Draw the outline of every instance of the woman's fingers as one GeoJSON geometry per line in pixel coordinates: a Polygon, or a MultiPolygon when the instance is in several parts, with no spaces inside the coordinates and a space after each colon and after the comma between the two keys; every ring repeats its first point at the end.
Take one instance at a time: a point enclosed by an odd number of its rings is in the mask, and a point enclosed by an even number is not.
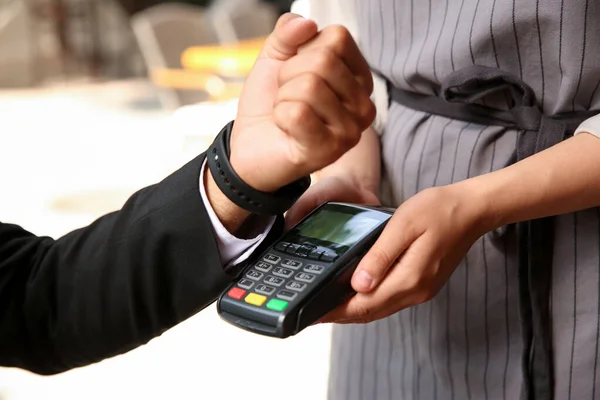
{"type": "Polygon", "coordinates": [[[390,267],[394,264],[401,255],[416,239],[420,233],[414,228],[409,219],[405,218],[400,208],[390,220],[378,239],[375,243],[362,259],[352,277],[352,287],[358,292],[366,293],[372,290],[382,281],[390,267]]]}
{"type": "Polygon", "coordinates": [[[437,275],[439,270],[433,245],[435,241],[422,235],[411,245],[397,263],[393,264],[384,280],[369,293],[358,293],[345,303],[324,317],[320,322],[351,323],[365,323],[384,318],[408,307],[423,303],[433,298],[447,277],[437,275]]]}

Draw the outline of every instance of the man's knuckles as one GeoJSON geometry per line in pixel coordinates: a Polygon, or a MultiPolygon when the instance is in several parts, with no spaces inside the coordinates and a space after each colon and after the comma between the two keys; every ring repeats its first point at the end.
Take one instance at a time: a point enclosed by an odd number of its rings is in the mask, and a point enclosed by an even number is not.
{"type": "Polygon", "coordinates": [[[312,72],[306,72],[281,86],[277,94],[276,102],[287,101],[303,101],[313,104],[325,101],[338,101],[329,88],[325,80],[318,75],[312,72]]]}
{"type": "Polygon", "coordinates": [[[328,90],[328,86],[326,82],[318,75],[314,73],[309,72],[304,74],[298,78],[299,82],[299,90],[298,97],[306,99],[311,98],[320,99],[325,91],[328,90]]]}
{"type": "Polygon", "coordinates": [[[343,65],[343,61],[332,49],[325,47],[314,50],[310,55],[311,61],[312,59],[310,68],[316,72],[320,73],[324,75],[331,72],[335,72],[337,70],[343,65]]]}
{"type": "Polygon", "coordinates": [[[366,97],[359,97],[357,101],[360,103],[357,106],[357,114],[363,130],[370,126],[373,122],[375,120],[377,111],[375,106],[373,102],[369,97],[365,96],[366,97]]]}
{"type": "Polygon", "coordinates": [[[351,46],[354,41],[348,29],[341,25],[331,25],[324,28],[321,33],[320,38],[323,44],[332,49],[336,53],[340,55],[344,55],[350,50],[351,46]]]}
{"type": "Polygon", "coordinates": [[[289,81],[302,74],[308,72],[316,73],[324,78],[339,75],[339,71],[344,65],[342,59],[330,49],[322,47],[313,49],[308,52],[302,53],[285,62],[278,72],[278,85],[282,86],[289,81]]]}
{"type": "Polygon", "coordinates": [[[317,118],[314,112],[311,107],[307,104],[299,101],[293,102],[287,102],[282,118],[288,119],[290,124],[295,125],[299,125],[306,124],[308,120],[315,119],[317,118]]]}

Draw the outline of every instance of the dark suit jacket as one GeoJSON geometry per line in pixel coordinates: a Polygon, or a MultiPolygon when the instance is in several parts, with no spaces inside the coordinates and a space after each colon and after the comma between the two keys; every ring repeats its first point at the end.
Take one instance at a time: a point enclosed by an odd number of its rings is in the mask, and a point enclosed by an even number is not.
{"type": "MultiPolygon", "coordinates": [[[[138,347],[178,323],[190,317],[214,301],[236,274],[224,272],[210,221],[199,193],[199,176],[204,154],[190,162],[158,184],[140,190],[129,199],[121,210],[101,217],[89,226],[72,232],[57,240],[46,237],[38,237],[16,225],[0,223],[0,365],[24,368],[39,374],[52,374],[93,363],[138,347]]],[[[281,230],[282,217],[258,251],[262,250],[281,230]]]]}

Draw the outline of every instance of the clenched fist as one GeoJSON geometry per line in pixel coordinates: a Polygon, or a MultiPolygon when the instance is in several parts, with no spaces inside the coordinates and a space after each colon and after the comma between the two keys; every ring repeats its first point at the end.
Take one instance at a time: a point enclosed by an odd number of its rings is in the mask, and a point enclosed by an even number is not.
{"type": "Polygon", "coordinates": [[[352,37],[345,28],[338,26],[327,27],[319,32],[314,22],[293,14],[286,14],[279,19],[274,31],[267,40],[247,80],[240,99],[231,139],[231,164],[239,176],[253,188],[266,192],[272,192],[335,161],[358,142],[361,134],[372,122],[375,116],[375,108],[369,97],[373,89],[372,77],[368,66],[352,37]]]}

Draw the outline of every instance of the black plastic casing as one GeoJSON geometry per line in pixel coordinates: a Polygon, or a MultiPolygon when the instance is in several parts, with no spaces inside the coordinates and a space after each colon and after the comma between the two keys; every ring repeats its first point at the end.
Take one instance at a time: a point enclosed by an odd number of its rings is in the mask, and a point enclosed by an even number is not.
{"type": "MultiPolygon", "coordinates": [[[[230,289],[237,286],[237,281],[230,285],[217,301],[217,310],[222,319],[233,325],[251,332],[271,337],[284,338],[295,335],[307,327],[313,324],[335,308],[343,303],[356,293],[352,288],[350,283],[352,275],[361,259],[376,241],[395,210],[383,207],[358,205],[329,202],[323,204],[308,215],[295,226],[300,225],[324,207],[337,211],[366,212],[368,216],[380,220],[380,223],[333,262],[329,263],[321,261],[310,261],[310,264],[326,266],[325,272],[321,275],[283,311],[279,312],[256,306],[232,299],[226,296],[230,289]]],[[[266,250],[249,263],[249,269],[267,253],[275,254],[283,258],[307,262],[301,258],[275,250],[273,244],[288,240],[292,228],[289,232],[283,235],[266,250]]]]}

